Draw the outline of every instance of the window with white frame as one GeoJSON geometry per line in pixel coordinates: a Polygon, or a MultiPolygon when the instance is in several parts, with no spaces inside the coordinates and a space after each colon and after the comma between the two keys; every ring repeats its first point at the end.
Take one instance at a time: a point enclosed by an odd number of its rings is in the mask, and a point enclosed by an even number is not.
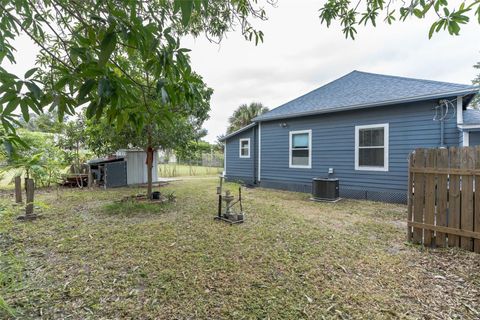
{"type": "Polygon", "coordinates": [[[248,138],[244,139],[240,139],[239,142],[239,154],[240,158],[250,158],[250,139],[248,138]]]}
{"type": "Polygon", "coordinates": [[[357,126],[355,128],[355,170],[387,171],[388,171],[388,163],[389,131],[389,125],[388,124],[381,124],[357,126]]]}
{"type": "Polygon", "coordinates": [[[289,142],[289,168],[311,168],[311,130],[303,130],[301,131],[290,131],[289,142]]]}

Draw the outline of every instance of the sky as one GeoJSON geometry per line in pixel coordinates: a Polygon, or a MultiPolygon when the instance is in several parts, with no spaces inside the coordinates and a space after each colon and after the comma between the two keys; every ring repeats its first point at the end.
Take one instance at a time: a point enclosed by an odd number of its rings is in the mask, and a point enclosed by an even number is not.
{"type": "MultiPolygon", "coordinates": [[[[271,109],[319,87],[354,70],[425,79],[469,84],[478,72],[472,67],[480,58],[480,25],[474,21],[462,27],[461,36],[451,36],[446,32],[436,34],[429,41],[428,31],[433,20],[408,19],[390,26],[381,22],[376,27],[359,27],[356,40],[346,39],[337,24],[328,28],[319,22],[318,13],[322,0],[279,0],[275,7],[266,6],[268,21],[255,23],[257,27],[265,33],[264,42],[257,45],[244,39],[239,30],[228,33],[220,44],[211,43],[203,37],[182,39],[182,46],[192,50],[190,54],[193,68],[214,91],[211,102],[210,118],[203,126],[208,130],[207,141],[215,142],[217,136],[225,132],[229,117],[241,103],[260,102],[271,109]]],[[[17,65],[13,66],[4,63],[9,71],[21,76],[33,66],[37,49],[26,37],[20,37],[15,44],[17,48],[17,65]]]]}

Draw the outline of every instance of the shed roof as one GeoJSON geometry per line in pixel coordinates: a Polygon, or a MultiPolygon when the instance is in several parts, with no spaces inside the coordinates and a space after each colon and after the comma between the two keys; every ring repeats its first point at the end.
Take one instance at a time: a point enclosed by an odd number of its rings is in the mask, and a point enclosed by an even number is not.
{"type": "Polygon", "coordinates": [[[106,163],[116,162],[120,161],[124,161],[124,157],[109,157],[105,158],[100,158],[92,159],[88,161],[87,162],[88,165],[94,165],[106,163]]]}
{"type": "Polygon", "coordinates": [[[473,95],[479,92],[479,88],[471,85],[459,84],[394,76],[355,71],[344,76],[310,92],[255,118],[254,121],[263,121],[339,111],[410,102],[449,97],[460,95],[473,95]]]}

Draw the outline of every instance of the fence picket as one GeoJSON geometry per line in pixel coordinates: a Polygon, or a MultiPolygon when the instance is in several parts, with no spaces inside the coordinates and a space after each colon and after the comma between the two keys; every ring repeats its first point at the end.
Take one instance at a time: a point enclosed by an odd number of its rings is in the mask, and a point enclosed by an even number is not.
{"type": "MultiPolygon", "coordinates": [[[[473,231],[473,177],[470,175],[462,176],[461,189],[461,204],[460,227],[461,229],[469,231],[473,231]]],[[[461,148],[461,165],[463,168],[474,169],[474,156],[473,149],[468,147],[461,148]]],[[[468,250],[472,250],[473,247],[472,238],[465,237],[461,237],[460,241],[462,248],[468,250]]]]}
{"type": "MultiPolygon", "coordinates": [[[[461,194],[462,196],[462,208],[460,218],[460,227],[462,230],[473,231],[473,178],[471,175],[462,176],[461,194]]],[[[462,149],[461,157],[462,159],[462,167],[464,168],[473,169],[475,165],[474,158],[475,157],[473,148],[466,147],[462,149]]],[[[473,238],[461,237],[460,242],[462,249],[469,250],[473,250],[473,238]]]]}
{"type": "MultiPolygon", "coordinates": [[[[435,222],[436,225],[446,227],[447,225],[447,206],[448,190],[448,186],[447,182],[448,178],[446,174],[437,174],[437,204],[435,222]]],[[[439,169],[448,168],[448,149],[441,148],[436,150],[436,167],[439,169]]],[[[446,233],[436,231],[435,243],[437,247],[446,247],[446,233]]]]}
{"type": "MultiPolygon", "coordinates": [[[[435,195],[435,174],[430,173],[425,175],[425,210],[424,223],[434,225],[435,208],[435,204],[436,200],[435,195]]],[[[425,167],[435,167],[435,149],[426,149],[426,158],[425,167]]],[[[426,229],[424,232],[424,245],[429,247],[432,243],[432,239],[433,231],[426,229]]]]}
{"type": "MultiPolygon", "coordinates": [[[[413,217],[413,221],[423,223],[424,205],[425,175],[422,173],[414,173],[414,200],[413,217]]],[[[425,153],[424,149],[419,148],[415,150],[415,154],[414,167],[421,168],[425,166],[425,153]]],[[[423,239],[423,229],[419,228],[413,228],[413,243],[422,243],[423,239]]]]}
{"type": "MultiPolygon", "coordinates": [[[[475,175],[474,206],[474,232],[480,232],[480,175],[475,175]]],[[[480,145],[475,148],[475,169],[480,169],[480,145]]],[[[474,252],[480,253],[480,239],[474,239],[474,252]]]]}
{"type": "Polygon", "coordinates": [[[409,164],[408,217],[407,228],[409,235],[409,240],[415,243],[422,243],[426,246],[435,245],[439,247],[460,247],[464,249],[480,253],[480,146],[475,148],[471,147],[440,149],[416,149],[414,154],[410,157],[409,164]],[[475,191],[478,183],[478,193],[475,191]]]}
{"type": "MultiPolygon", "coordinates": [[[[460,225],[460,176],[454,175],[450,175],[449,188],[449,204],[448,227],[459,229],[460,225]]],[[[459,153],[458,148],[453,147],[449,149],[450,155],[450,168],[460,168],[459,153]]],[[[448,234],[448,243],[449,247],[459,247],[459,236],[448,234]]]]}

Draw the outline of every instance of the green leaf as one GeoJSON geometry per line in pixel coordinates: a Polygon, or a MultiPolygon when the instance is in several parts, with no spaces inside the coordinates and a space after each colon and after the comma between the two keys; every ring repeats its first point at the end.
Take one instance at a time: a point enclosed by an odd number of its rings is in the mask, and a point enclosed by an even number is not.
{"type": "Polygon", "coordinates": [[[99,66],[103,67],[109,59],[111,55],[115,49],[117,41],[117,37],[115,32],[108,32],[103,39],[100,46],[101,51],[99,55],[99,60],[98,62],[99,66]]]}
{"type": "Polygon", "coordinates": [[[112,93],[112,87],[109,79],[107,78],[102,78],[99,82],[98,84],[97,93],[99,97],[110,97],[112,93]]]}
{"type": "Polygon", "coordinates": [[[29,70],[25,73],[24,78],[27,79],[31,77],[38,69],[39,68],[33,68],[29,70]]]}
{"type": "Polygon", "coordinates": [[[176,0],[181,3],[180,4],[182,15],[182,22],[183,26],[187,26],[190,20],[192,12],[193,6],[193,0],[176,0]]]}
{"type": "Polygon", "coordinates": [[[94,101],[92,101],[88,106],[86,110],[86,117],[90,119],[90,118],[94,117],[93,116],[96,112],[97,107],[97,103],[94,101]]]}
{"type": "Polygon", "coordinates": [[[41,89],[33,82],[25,82],[25,84],[29,90],[33,95],[35,99],[40,99],[41,95],[41,89]]]}
{"type": "Polygon", "coordinates": [[[437,26],[437,22],[436,22],[432,24],[429,31],[429,39],[431,39],[433,35],[433,33],[434,33],[437,26]]]}
{"type": "Polygon", "coordinates": [[[17,97],[9,101],[5,109],[2,113],[2,115],[10,114],[11,112],[15,110],[18,105],[20,101],[20,98],[17,97]]]}
{"type": "Polygon", "coordinates": [[[54,89],[58,90],[62,90],[65,86],[69,80],[70,79],[70,75],[65,75],[57,81],[54,85],[54,89]]]}
{"type": "Polygon", "coordinates": [[[80,87],[79,92],[77,98],[78,101],[83,101],[86,96],[90,93],[93,88],[95,84],[95,80],[91,79],[87,79],[85,83],[80,87]]]}
{"type": "Polygon", "coordinates": [[[26,100],[22,100],[21,99],[20,104],[22,115],[25,121],[28,122],[30,118],[29,112],[29,108],[26,100]]]}

